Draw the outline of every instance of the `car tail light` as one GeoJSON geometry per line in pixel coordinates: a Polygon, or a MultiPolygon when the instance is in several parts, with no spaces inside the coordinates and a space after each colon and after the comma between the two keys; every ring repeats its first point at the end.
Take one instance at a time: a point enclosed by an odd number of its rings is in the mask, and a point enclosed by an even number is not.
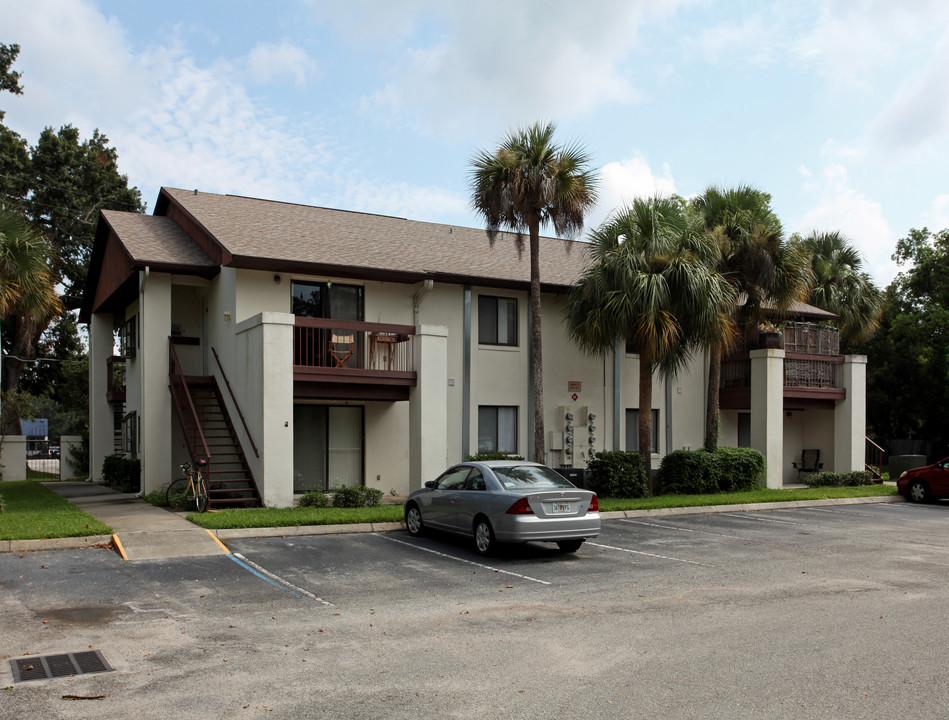
{"type": "Polygon", "coordinates": [[[598,511],[599,509],[597,496],[594,494],[591,500],[590,506],[587,511],[588,512],[598,511]]]}
{"type": "Polygon", "coordinates": [[[507,510],[507,514],[535,514],[531,508],[527,498],[526,497],[518,500],[507,510]]]}

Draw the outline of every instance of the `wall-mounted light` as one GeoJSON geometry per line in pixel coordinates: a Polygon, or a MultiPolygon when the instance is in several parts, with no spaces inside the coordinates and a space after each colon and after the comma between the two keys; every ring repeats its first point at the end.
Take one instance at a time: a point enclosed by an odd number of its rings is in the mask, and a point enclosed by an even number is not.
{"type": "Polygon", "coordinates": [[[274,274],[273,279],[274,283],[279,285],[281,282],[281,276],[278,274],[274,274]]]}

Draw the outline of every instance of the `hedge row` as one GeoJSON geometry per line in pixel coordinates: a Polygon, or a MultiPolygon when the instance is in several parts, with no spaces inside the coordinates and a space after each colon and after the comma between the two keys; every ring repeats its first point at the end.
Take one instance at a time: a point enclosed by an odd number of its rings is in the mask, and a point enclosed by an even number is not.
{"type": "Polygon", "coordinates": [[[860,486],[873,484],[873,475],[868,471],[854,471],[841,473],[831,472],[821,472],[806,474],[803,482],[810,487],[829,487],[860,486]]]}
{"type": "Polygon", "coordinates": [[[765,471],[764,457],[759,451],[748,448],[719,447],[711,452],[703,449],[694,451],[678,450],[665,456],[654,478],[654,487],[656,494],[707,494],[747,490],[759,486],[759,479],[765,471]]]}

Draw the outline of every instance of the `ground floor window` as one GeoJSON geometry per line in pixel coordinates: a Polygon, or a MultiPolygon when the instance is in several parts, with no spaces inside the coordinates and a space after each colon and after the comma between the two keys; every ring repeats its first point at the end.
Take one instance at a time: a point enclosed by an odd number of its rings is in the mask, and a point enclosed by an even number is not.
{"type": "Polygon", "coordinates": [[[737,416],[738,442],[738,447],[751,447],[751,414],[739,412],[737,416]]]}
{"type": "MultiPolygon", "coordinates": [[[[626,409],[626,450],[630,452],[639,452],[639,409],[626,409]]],[[[658,453],[659,409],[652,409],[651,432],[651,453],[658,453]]]]}
{"type": "Polygon", "coordinates": [[[294,492],[300,493],[312,490],[329,490],[344,486],[358,486],[364,484],[364,408],[359,406],[294,405],[294,492]]]}
{"type": "Polygon", "coordinates": [[[478,453],[498,452],[512,454],[517,453],[517,407],[493,406],[480,406],[478,410],[478,453]]]}

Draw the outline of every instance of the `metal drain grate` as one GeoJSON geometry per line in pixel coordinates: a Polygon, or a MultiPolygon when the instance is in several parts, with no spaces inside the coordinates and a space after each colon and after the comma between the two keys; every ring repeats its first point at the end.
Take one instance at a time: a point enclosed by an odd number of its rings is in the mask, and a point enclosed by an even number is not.
{"type": "Polygon", "coordinates": [[[65,677],[82,674],[111,671],[113,669],[98,650],[82,652],[20,658],[10,661],[15,682],[65,677]]]}

